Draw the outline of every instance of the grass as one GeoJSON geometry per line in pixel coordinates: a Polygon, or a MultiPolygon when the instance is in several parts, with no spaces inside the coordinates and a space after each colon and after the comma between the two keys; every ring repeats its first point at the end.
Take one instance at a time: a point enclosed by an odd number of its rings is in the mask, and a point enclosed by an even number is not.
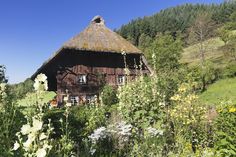
{"type": "Polygon", "coordinates": [[[199,96],[200,100],[200,101],[210,105],[215,104],[213,105],[217,105],[224,101],[231,101],[234,103],[236,103],[236,78],[230,78],[226,79],[220,80],[213,84],[209,86],[207,90],[199,96]]]}
{"type": "MultiPolygon", "coordinates": [[[[208,40],[203,43],[208,46],[206,46],[206,51],[205,55],[206,59],[208,59],[214,62],[216,61],[218,64],[218,61],[222,59],[222,56],[224,59],[224,54],[220,49],[224,44],[224,43],[221,39],[217,37],[218,38],[213,38],[208,40]]],[[[182,55],[181,62],[184,63],[190,63],[188,64],[192,65],[196,64],[200,62],[199,45],[200,44],[197,44],[190,46],[184,49],[184,51],[182,55]]]]}
{"type": "Polygon", "coordinates": [[[56,97],[56,93],[54,92],[45,92],[45,93],[41,95],[41,98],[43,99],[37,99],[37,97],[35,93],[28,93],[25,98],[18,101],[18,105],[22,108],[23,113],[26,115],[32,111],[33,105],[35,105],[37,100],[41,102],[38,102],[42,104],[47,103],[54,98],[55,95],[56,97]]]}
{"type": "MultiPolygon", "coordinates": [[[[37,98],[35,93],[28,93],[25,98],[18,101],[19,106],[27,107],[31,106],[36,103],[37,98]]],[[[41,103],[46,103],[53,99],[53,97],[57,94],[54,92],[44,92],[46,93],[42,94],[42,98],[41,101],[40,99],[41,103]]]]}

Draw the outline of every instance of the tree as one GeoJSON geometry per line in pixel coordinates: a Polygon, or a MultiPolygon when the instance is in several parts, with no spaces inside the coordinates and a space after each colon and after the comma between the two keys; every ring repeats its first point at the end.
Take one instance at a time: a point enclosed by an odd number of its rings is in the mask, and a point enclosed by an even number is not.
{"type": "Polygon", "coordinates": [[[174,37],[168,34],[164,35],[160,34],[162,35],[157,36],[149,48],[148,52],[151,57],[152,55],[153,61],[153,66],[157,73],[163,71],[168,71],[176,69],[178,69],[179,65],[179,61],[181,56],[181,53],[183,48],[181,39],[178,36],[175,40],[174,37]]]}
{"type": "Polygon", "coordinates": [[[223,50],[225,55],[230,57],[233,58],[234,61],[236,61],[236,30],[235,32],[236,26],[236,11],[230,16],[230,20],[232,20],[228,22],[223,26],[219,29],[219,35],[221,39],[226,43],[224,44],[226,45],[222,46],[222,50],[223,50]]]}
{"type": "Polygon", "coordinates": [[[6,69],[4,65],[0,65],[0,83],[6,83],[7,81],[6,77],[5,76],[5,71],[6,69]]]}
{"type": "Polygon", "coordinates": [[[161,81],[162,83],[158,86],[161,88],[165,91],[165,100],[168,104],[170,98],[174,93],[177,88],[179,80],[178,79],[178,72],[180,65],[179,61],[181,56],[182,48],[183,50],[183,45],[182,41],[179,36],[175,38],[169,34],[159,34],[156,38],[152,43],[148,49],[149,56],[152,56],[152,60],[153,60],[152,64],[156,73],[156,74],[161,81]]]}
{"type": "Polygon", "coordinates": [[[201,75],[202,83],[202,90],[203,92],[206,88],[206,77],[203,71],[204,71],[206,65],[205,63],[206,61],[205,54],[209,44],[209,39],[214,36],[214,30],[216,26],[215,22],[211,19],[211,15],[207,12],[201,12],[196,18],[196,19],[193,24],[190,28],[189,31],[190,33],[189,40],[191,44],[196,44],[198,45],[200,62],[202,71],[202,77],[201,75]]]}
{"type": "Polygon", "coordinates": [[[144,53],[144,54],[149,62],[151,61],[151,57],[147,52],[147,50],[150,46],[152,42],[152,38],[150,36],[143,33],[139,38],[139,47],[144,53]]]}

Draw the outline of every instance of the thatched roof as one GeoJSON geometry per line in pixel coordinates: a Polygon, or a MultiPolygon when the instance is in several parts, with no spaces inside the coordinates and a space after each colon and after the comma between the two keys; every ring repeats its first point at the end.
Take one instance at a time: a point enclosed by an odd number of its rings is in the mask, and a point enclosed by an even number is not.
{"type": "Polygon", "coordinates": [[[141,51],[134,46],[119,35],[116,33],[107,28],[103,19],[101,16],[95,16],[92,20],[90,24],[86,29],[76,36],[71,39],[62,46],[65,48],[67,48],[79,50],[83,50],[99,52],[112,52],[121,53],[123,50],[127,53],[141,53],[141,51]]]}
{"type": "Polygon", "coordinates": [[[116,33],[107,28],[103,19],[101,16],[95,16],[87,28],[79,34],[71,39],[67,42],[50,58],[45,62],[43,64],[32,76],[31,78],[34,79],[37,75],[37,74],[41,73],[43,69],[47,66],[61,54],[64,53],[64,50],[72,49],[73,50],[77,50],[81,52],[93,52],[100,53],[98,52],[109,53],[120,53],[124,52],[127,54],[143,54],[140,50],[116,33]]]}

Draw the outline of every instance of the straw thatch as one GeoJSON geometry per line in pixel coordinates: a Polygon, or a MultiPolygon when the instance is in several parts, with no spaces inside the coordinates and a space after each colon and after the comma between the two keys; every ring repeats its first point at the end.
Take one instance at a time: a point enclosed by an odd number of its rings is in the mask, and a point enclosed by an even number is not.
{"type": "Polygon", "coordinates": [[[44,71],[42,71],[48,64],[54,60],[62,53],[64,53],[64,50],[76,50],[79,52],[85,52],[83,53],[89,52],[100,53],[98,52],[109,53],[121,53],[125,52],[127,54],[138,54],[142,55],[142,52],[137,48],[123,38],[121,36],[107,28],[103,19],[101,16],[95,16],[92,20],[90,24],[86,29],[76,36],[71,39],[67,42],[50,58],[45,62],[43,64],[32,76],[31,78],[33,79],[37,76],[36,75],[44,71]]]}
{"type": "Polygon", "coordinates": [[[127,53],[141,53],[141,51],[134,46],[119,35],[116,33],[112,31],[105,26],[103,18],[99,16],[95,16],[88,27],[82,32],[81,33],[70,40],[63,45],[64,48],[67,48],[79,50],[83,50],[99,52],[112,52],[121,53],[123,50],[127,53]]]}

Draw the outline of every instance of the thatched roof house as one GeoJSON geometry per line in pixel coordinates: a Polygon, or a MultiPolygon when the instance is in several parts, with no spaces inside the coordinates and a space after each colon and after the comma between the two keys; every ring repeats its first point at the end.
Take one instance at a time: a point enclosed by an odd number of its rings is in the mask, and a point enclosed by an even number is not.
{"type": "Polygon", "coordinates": [[[49,90],[56,91],[60,95],[65,93],[65,89],[69,90],[73,96],[83,95],[85,96],[87,95],[98,94],[101,85],[94,83],[98,79],[90,77],[93,75],[103,75],[106,83],[116,86],[120,75],[124,75],[124,67],[125,69],[124,58],[122,53],[126,52],[126,60],[128,68],[131,70],[131,75],[137,75],[133,73],[136,64],[142,63],[142,67],[143,73],[150,73],[151,69],[149,68],[145,59],[141,51],[116,33],[112,31],[106,27],[103,18],[99,16],[95,16],[87,28],[79,34],[71,39],[67,42],[48,60],[33,74],[32,78],[34,78],[40,73],[45,73],[48,77],[49,86],[49,90]],[[81,82],[81,75],[84,75],[83,78],[86,83],[82,84],[77,82],[80,80],[81,82]],[[90,82],[93,80],[93,83],[90,82]]]}

